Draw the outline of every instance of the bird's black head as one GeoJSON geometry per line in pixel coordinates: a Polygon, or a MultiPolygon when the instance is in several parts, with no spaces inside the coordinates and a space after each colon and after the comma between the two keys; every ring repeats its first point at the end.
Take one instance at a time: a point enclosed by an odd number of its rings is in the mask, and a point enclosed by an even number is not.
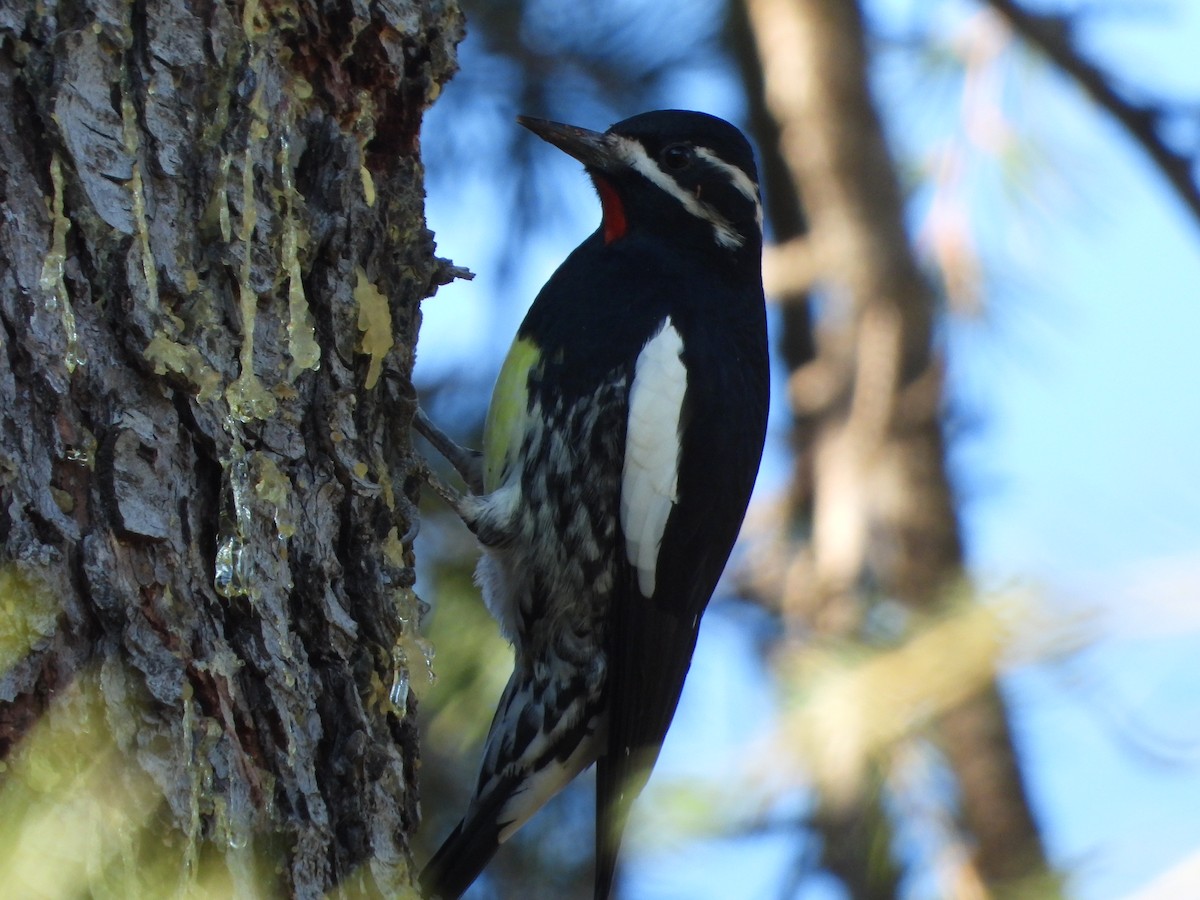
{"type": "Polygon", "coordinates": [[[762,214],[755,163],[749,143],[737,128],[714,116],[692,111],[663,110],[644,113],[616,123],[603,133],[526,117],[518,118],[523,125],[585,164],[600,194],[604,215],[603,232],[605,241],[610,244],[642,228],[669,240],[703,247],[714,246],[737,256],[760,256],[762,239],[762,214]]]}

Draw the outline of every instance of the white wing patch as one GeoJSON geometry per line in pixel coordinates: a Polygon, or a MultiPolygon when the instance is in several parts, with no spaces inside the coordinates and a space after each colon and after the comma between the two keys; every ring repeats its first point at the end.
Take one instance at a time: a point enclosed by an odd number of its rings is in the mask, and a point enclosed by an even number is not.
{"type": "Polygon", "coordinates": [[[646,598],[654,595],[658,555],[667,520],[677,498],[678,469],[681,450],[680,421],[687,384],[687,371],[682,359],[683,341],[668,317],[638,355],[630,395],[628,424],[621,492],[620,519],[626,542],[627,557],[637,571],[640,591],[646,598]]]}

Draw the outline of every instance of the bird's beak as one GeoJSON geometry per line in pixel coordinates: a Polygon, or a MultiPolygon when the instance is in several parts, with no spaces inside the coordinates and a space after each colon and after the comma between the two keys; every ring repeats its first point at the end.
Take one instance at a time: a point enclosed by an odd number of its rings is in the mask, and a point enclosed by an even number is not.
{"type": "Polygon", "coordinates": [[[603,172],[611,171],[621,165],[617,144],[611,135],[578,127],[525,116],[518,116],[517,121],[541,138],[559,148],[588,167],[603,172]]]}

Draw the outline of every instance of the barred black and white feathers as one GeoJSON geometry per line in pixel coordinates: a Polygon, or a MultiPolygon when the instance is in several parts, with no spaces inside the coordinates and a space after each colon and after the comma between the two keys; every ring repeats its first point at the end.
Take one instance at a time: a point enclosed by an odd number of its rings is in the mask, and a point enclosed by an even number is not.
{"type": "MultiPolygon", "coordinates": [[[[481,493],[449,497],[484,548],[477,576],[486,601],[515,650],[514,670],[489,730],[480,777],[466,815],[420,875],[426,897],[456,898],[469,887],[497,849],[550,797],[593,762],[598,762],[596,898],[609,896],[629,805],[642,789],[674,713],[694,649],[699,622],[732,549],[753,488],[765,436],[768,396],[765,313],[761,282],[761,210],[751,149],[733,125],[700,113],[662,110],[626,119],[603,134],[537,120],[521,120],[531,130],[583,162],[601,197],[603,223],[559,268],[534,301],[499,376],[487,419],[481,493]]],[[[470,484],[475,457],[455,450],[470,484]]],[[[449,443],[425,423],[440,448],[449,443]]]]}

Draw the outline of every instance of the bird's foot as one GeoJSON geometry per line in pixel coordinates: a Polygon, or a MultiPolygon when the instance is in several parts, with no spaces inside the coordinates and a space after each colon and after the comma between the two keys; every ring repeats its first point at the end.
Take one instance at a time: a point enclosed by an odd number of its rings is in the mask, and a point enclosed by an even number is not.
{"type": "Polygon", "coordinates": [[[427,461],[422,458],[419,467],[419,474],[428,486],[449,506],[462,517],[464,514],[464,495],[448,485],[439,477],[427,461]]]}
{"type": "MultiPolygon", "coordinates": [[[[412,424],[415,428],[433,447],[442,456],[450,463],[463,479],[470,491],[476,494],[483,494],[483,457],[480,451],[460,446],[447,435],[430,420],[423,410],[418,408],[412,424]]],[[[450,490],[443,485],[440,489],[430,482],[432,488],[445,498],[444,490],[450,490]]]]}

